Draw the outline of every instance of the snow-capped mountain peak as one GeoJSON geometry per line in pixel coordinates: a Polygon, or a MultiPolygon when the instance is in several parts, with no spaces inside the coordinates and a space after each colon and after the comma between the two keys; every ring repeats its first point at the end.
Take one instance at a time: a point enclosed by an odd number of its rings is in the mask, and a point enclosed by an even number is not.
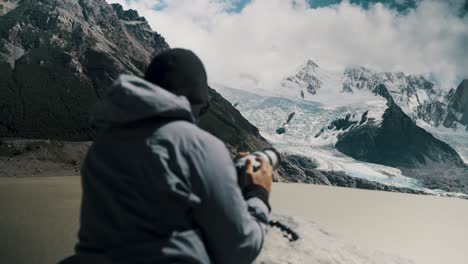
{"type": "Polygon", "coordinates": [[[369,93],[378,94],[383,85],[388,92],[388,96],[384,96],[388,100],[393,101],[399,105],[405,113],[415,120],[422,120],[432,125],[438,126],[443,123],[446,115],[445,110],[448,103],[447,92],[443,89],[422,75],[408,75],[402,72],[381,72],[357,65],[349,66],[341,71],[332,71],[319,67],[317,63],[313,60],[309,60],[300,66],[296,73],[284,79],[281,84],[284,93],[295,94],[296,97],[313,101],[322,101],[321,97],[328,95],[327,99],[334,100],[348,100],[343,97],[352,97],[346,94],[353,94],[368,95],[369,93]]]}
{"type": "Polygon", "coordinates": [[[299,67],[296,74],[293,76],[288,77],[280,83],[284,87],[298,86],[302,88],[314,96],[322,86],[326,78],[327,73],[322,70],[314,60],[310,59],[307,62],[299,67]]]}
{"type": "Polygon", "coordinates": [[[319,68],[318,64],[312,59],[309,59],[307,62],[307,66],[313,68],[319,68]]]}

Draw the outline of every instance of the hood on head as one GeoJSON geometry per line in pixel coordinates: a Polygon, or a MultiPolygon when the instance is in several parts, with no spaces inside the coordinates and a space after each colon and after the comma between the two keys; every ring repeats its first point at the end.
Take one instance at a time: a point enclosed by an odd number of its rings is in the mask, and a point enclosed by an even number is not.
{"type": "Polygon", "coordinates": [[[96,106],[95,122],[109,124],[123,124],[157,117],[168,118],[193,122],[194,120],[189,101],[183,96],[177,96],[162,88],[138,77],[129,75],[121,75],[106,92],[104,97],[96,106]]]}

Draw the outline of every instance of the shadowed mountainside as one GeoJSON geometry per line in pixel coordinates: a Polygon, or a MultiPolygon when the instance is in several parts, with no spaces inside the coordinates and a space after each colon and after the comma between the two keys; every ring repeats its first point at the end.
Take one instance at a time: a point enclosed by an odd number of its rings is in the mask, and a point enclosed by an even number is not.
{"type": "Polygon", "coordinates": [[[100,97],[100,93],[122,72],[141,75],[154,54],[169,47],[160,35],[152,31],[147,22],[137,16],[137,12],[130,16],[116,12],[117,6],[108,5],[104,0],[81,0],[77,1],[65,0],[1,0],[0,5],[11,7],[0,15],[0,101],[0,137],[55,138],[69,140],[90,140],[94,134],[94,130],[88,125],[96,100],[100,97]]]}

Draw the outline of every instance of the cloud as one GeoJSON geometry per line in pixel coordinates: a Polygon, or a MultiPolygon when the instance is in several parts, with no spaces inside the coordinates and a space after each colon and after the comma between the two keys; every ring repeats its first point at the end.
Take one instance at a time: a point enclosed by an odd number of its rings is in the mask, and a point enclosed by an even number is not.
{"type": "Polygon", "coordinates": [[[297,66],[312,58],[322,67],[332,69],[341,69],[348,65],[361,65],[382,71],[402,71],[408,73],[431,73],[446,83],[468,77],[468,16],[459,17],[459,8],[464,4],[462,0],[439,1],[435,0],[421,1],[416,8],[402,14],[381,4],[376,4],[367,9],[345,2],[313,10],[305,0],[253,0],[239,12],[230,12],[240,0],[231,1],[213,0],[106,0],[113,3],[118,2],[126,8],[133,8],[146,17],[153,29],[161,33],[172,47],[182,47],[194,50],[202,59],[206,65],[210,80],[236,87],[260,86],[266,88],[278,86],[279,80],[295,70],[297,66]],[[166,7],[158,11],[153,8],[162,5],[166,7]]]}

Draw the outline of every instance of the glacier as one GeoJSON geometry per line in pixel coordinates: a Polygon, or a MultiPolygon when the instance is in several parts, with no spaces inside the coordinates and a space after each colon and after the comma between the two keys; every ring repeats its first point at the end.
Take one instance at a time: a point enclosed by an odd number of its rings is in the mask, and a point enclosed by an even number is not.
{"type": "Polygon", "coordinates": [[[382,120],[382,116],[388,107],[388,101],[393,100],[421,127],[454,148],[462,157],[464,161],[468,162],[468,133],[462,128],[455,130],[438,125],[443,114],[420,110],[426,106],[447,100],[448,89],[442,88],[424,78],[422,75],[406,75],[402,73],[382,73],[358,66],[347,67],[342,71],[332,71],[320,68],[312,59],[295,70],[296,73],[282,79],[276,87],[262,88],[238,89],[219,84],[210,85],[221,94],[237,108],[243,116],[259,129],[261,135],[271,142],[279,151],[289,154],[296,154],[312,158],[317,164],[319,170],[332,171],[342,171],[351,176],[393,186],[410,188],[437,195],[446,196],[468,197],[460,193],[451,193],[440,190],[429,190],[418,180],[404,175],[400,169],[382,165],[358,161],[334,149],[339,135],[346,132],[346,128],[333,130],[327,129],[328,125],[335,120],[346,117],[351,121],[359,121],[364,115],[376,125],[382,120]],[[383,83],[390,94],[386,96],[375,91],[383,83]],[[280,128],[281,133],[276,132],[280,128]],[[292,115],[291,121],[287,122],[292,115]]]}

